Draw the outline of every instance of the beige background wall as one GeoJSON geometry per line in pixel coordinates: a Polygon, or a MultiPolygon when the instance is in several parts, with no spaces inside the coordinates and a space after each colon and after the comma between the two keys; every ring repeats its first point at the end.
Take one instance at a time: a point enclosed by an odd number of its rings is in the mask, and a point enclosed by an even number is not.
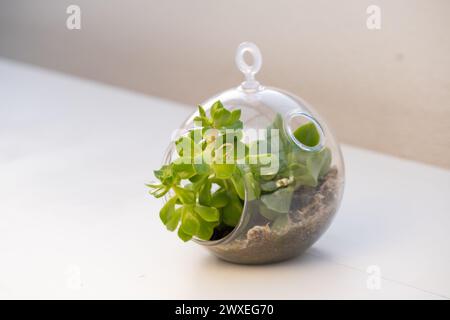
{"type": "Polygon", "coordinates": [[[174,99],[193,106],[213,94],[241,82],[241,76],[234,66],[234,52],[237,45],[246,39],[257,43],[263,54],[263,68],[257,78],[265,84],[287,89],[303,97],[318,109],[330,123],[340,140],[347,143],[450,168],[450,1],[443,0],[377,1],[356,0],[342,1],[235,1],[207,1],[69,0],[40,1],[0,0],[0,55],[142,92],[174,99]],[[69,4],[78,4],[82,11],[82,30],[66,30],[66,9],[69,4]],[[366,7],[371,4],[380,5],[382,12],[382,28],[378,31],[366,29],[366,7]]]}

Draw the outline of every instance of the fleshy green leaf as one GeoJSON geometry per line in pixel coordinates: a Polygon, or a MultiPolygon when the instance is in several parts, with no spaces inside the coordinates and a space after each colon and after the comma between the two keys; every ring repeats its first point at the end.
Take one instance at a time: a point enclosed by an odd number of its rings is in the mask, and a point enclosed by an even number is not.
{"type": "Polygon", "coordinates": [[[170,218],[172,214],[175,210],[175,206],[177,199],[177,197],[175,196],[171,198],[170,198],[161,209],[160,212],[160,218],[163,223],[163,224],[167,224],[167,223],[170,218]]]}
{"type": "Polygon", "coordinates": [[[269,194],[265,194],[261,196],[261,200],[268,209],[281,213],[288,213],[290,208],[293,191],[293,187],[286,187],[269,194]]]}
{"type": "Polygon", "coordinates": [[[308,172],[309,173],[303,174],[305,175],[298,176],[294,179],[296,179],[296,186],[306,186],[313,187],[317,186],[318,180],[308,172]]]}
{"type": "Polygon", "coordinates": [[[324,148],[324,149],[320,151],[322,159],[322,166],[319,173],[319,178],[323,177],[329,170],[332,160],[331,152],[329,148],[324,148]]]}
{"type": "Polygon", "coordinates": [[[172,211],[168,217],[167,223],[165,224],[167,229],[170,231],[174,231],[178,226],[180,221],[181,215],[183,208],[184,207],[180,207],[172,211]]]}
{"type": "Polygon", "coordinates": [[[200,226],[197,236],[198,238],[206,241],[211,239],[212,236],[214,232],[214,228],[216,225],[217,224],[206,223],[202,223],[200,226]]]}
{"type": "Polygon", "coordinates": [[[240,119],[241,114],[241,110],[240,109],[236,109],[232,111],[231,112],[229,120],[229,123],[227,124],[231,124],[230,125],[234,123],[240,119]]]}
{"type": "Polygon", "coordinates": [[[312,147],[316,146],[319,142],[320,140],[320,136],[314,123],[310,122],[309,122],[305,124],[296,129],[293,134],[294,134],[295,138],[303,144],[307,146],[312,147]]]}
{"type": "Polygon", "coordinates": [[[214,103],[213,104],[210,110],[211,117],[214,117],[216,112],[221,109],[224,108],[222,103],[219,100],[214,103]]]}
{"type": "Polygon", "coordinates": [[[178,230],[178,234],[179,238],[185,242],[186,242],[192,239],[192,235],[190,235],[186,233],[180,228],[178,230]]]}
{"type": "Polygon", "coordinates": [[[278,189],[278,187],[275,181],[271,180],[272,181],[268,181],[261,184],[261,190],[265,192],[272,192],[278,189]]]}
{"type": "Polygon", "coordinates": [[[200,226],[200,222],[198,218],[193,209],[193,206],[184,206],[182,213],[182,218],[181,216],[182,223],[180,227],[183,231],[185,233],[193,236],[197,234],[199,230],[200,226]]]}
{"type": "Polygon", "coordinates": [[[243,127],[243,122],[239,120],[237,121],[235,121],[235,122],[228,125],[227,124],[227,128],[232,129],[242,129],[243,127]]]}
{"type": "Polygon", "coordinates": [[[183,204],[194,204],[195,202],[195,192],[191,190],[177,186],[173,186],[173,189],[180,200],[183,204]]]}
{"type": "Polygon", "coordinates": [[[172,169],[171,165],[163,165],[159,170],[155,170],[154,173],[155,177],[161,181],[161,183],[167,185],[172,183],[173,179],[172,169]]]}
{"type": "Polygon", "coordinates": [[[213,123],[214,127],[219,128],[226,126],[230,119],[231,115],[230,111],[226,110],[225,108],[221,108],[216,110],[214,115],[213,118],[213,123]]]}
{"type": "Polygon", "coordinates": [[[192,177],[196,174],[196,171],[194,166],[189,159],[179,158],[173,162],[172,165],[172,169],[173,173],[177,175],[180,179],[188,179],[192,177]]]}
{"type": "Polygon", "coordinates": [[[195,212],[204,220],[208,222],[214,222],[218,221],[220,217],[219,212],[216,208],[212,207],[204,206],[196,204],[194,208],[195,212]]]}
{"type": "Polygon", "coordinates": [[[272,226],[272,230],[278,233],[282,233],[286,231],[287,231],[288,226],[289,222],[289,215],[287,214],[280,214],[273,223],[272,226]]]}
{"type": "Polygon", "coordinates": [[[235,190],[238,195],[240,199],[245,200],[245,183],[241,173],[240,170],[235,170],[235,171],[231,177],[231,180],[235,189],[235,190]]]}
{"type": "Polygon", "coordinates": [[[211,198],[211,206],[218,208],[222,208],[226,206],[228,204],[229,200],[226,190],[222,190],[219,190],[214,193],[211,198]]]}
{"type": "Polygon", "coordinates": [[[148,187],[152,189],[151,191],[150,189],[150,195],[151,193],[154,197],[159,198],[163,196],[170,190],[170,186],[168,186],[161,184],[147,184],[148,187]]]}
{"type": "Polygon", "coordinates": [[[234,164],[213,164],[212,167],[216,177],[220,179],[227,179],[231,178],[231,177],[234,172],[236,168],[236,165],[234,164]]]}
{"type": "Polygon", "coordinates": [[[212,196],[211,193],[211,189],[212,185],[210,181],[206,181],[200,188],[198,201],[201,205],[205,205],[207,206],[211,205],[211,200],[212,196]]]}
{"type": "Polygon", "coordinates": [[[314,185],[317,185],[320,175],[327,172],[331,162],[331,154],[330,149],[326,148],[318,152],[312,153],[310,157],[306,162],[306,166],[309,172],[309,175],[314,179],[315,183],[314,185]]]}
{"type": "Polygon", "coordinates": [[[294,176],[296,188],[302,185],[307,186],[316,186],[317,184],[317,176],[313,176],[310,171],[305,164],[299,163],[294,163],[289,166],[289,167],[291,174],[294,176]]]}
{"type": "Polygon", "coordinates": [[[255,179],[252,173],[248,172],[244,174],[244,181],[247,192],[247,201],[251,201],[259,198],[261,192],[259,184],[255,179]]]}
{"type": "Polygon", "coordinates": [[[237,225],[239,223],[243,208],[242,204],[238,197],[236,196],[235,196],[230,198],[230,202],[223,208],[223,222],[228,225],[233,227],[237,225]]]}
{"type": "Polygon", "coordinates": [[[199,114],[201,117],[205,117],[206,119],[206,113],[204,109],[201,105],[198,105],[198,108],[199,114]]]}
{"type": "Polygon", "coordinates": [[[260,210],[260,214],[269,220],[274,220],[282,214],[284,214],[285,213],[280,213],[267,208],[263,203],[261,203],[259,208],[260,210]]]}
{"type": "MultiPolygon", "coordinates": [[[[202,174],[200,175],[209,174],[210,170],[210,168],[208,164],[203,162],[199,160],[199,162],[194,162],[194,169],[197,174],[202,174]]],[[[200,155],[199,157],[201,160],[202,155],[200,155]]]]}
{"type": "Polygon", "coordinates": [[[194,128],[190,130],[188,135],[190,139],[194,142],[195,149],[194,150],[195,155],[199,154],[201,152],[203,135],[204,128],[209,126],[209,124],[207,120],[207,118],[203,118],[199,119],[195,118],[194,121],[200,121],[202,127],[198,128],[194,128]]]}

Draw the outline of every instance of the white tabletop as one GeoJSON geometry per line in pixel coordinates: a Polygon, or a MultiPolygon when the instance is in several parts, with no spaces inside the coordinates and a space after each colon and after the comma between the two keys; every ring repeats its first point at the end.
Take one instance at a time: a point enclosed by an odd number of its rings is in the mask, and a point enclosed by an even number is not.
{"type": "Polygon", "coordinates": [[[167,232],[159,220],[158,213],[161,202],[148,195],[144,184],[152,179],[152,170],[158,167],[171,133],[193,109],[179,104],[0,59],[0,298],[144,298],[223,299],[388,298],[450,298],[450,171],[343,145],[347,176],[347,182],[343,203],[331,227],[317,243],[301,257],[282,263],[263,266],[242,266],[222,262],[194,243],[183,243],[173,233],[167,232]],[[377,271],[381,271],[381,279],[377,281],[377,271]]]}

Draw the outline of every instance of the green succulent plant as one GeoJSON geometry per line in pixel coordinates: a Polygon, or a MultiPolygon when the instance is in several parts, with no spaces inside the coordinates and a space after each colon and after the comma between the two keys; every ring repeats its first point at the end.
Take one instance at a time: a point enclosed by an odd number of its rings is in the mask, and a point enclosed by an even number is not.
{"type": "MultiPolygon", "coordinates": [[[[269,147],[266,153],[254,155],[249,152],[250,146],[243,142],[243,124],[240,119],[241,111],[237,109],[231,111],[225,108],[221,102],[217,101],[211,107],[208,116],[202,106],[198,106],[198,115],[194,120],[198,125],[175,142],[178,158],[153,173],[160,182],[148,185],[151,194],[157,198],[167,195],[166,202],[160,211],[160,218],[168,230],[173,231],[177,230],[178,235],[184,242],[194,238],[205,240],[214,239],[214,234],[223,235],[223,231],[230,230],[239,223],[245,201],[259,201],[260,213],[269,220],[274,228],[280,227],[288,221],[289,206],[294,191],[301,186],[316,186],[320,178],[328,171],[331,161],[331,151],[326,147],[318,152],[305,152],[292,143],[285,134],[281,116],[277,116],[272,125],[268,127],[265,141],[256,141],[257,146],[263,142],[270,146],[272,129],[277,129],[280,148],[276,155],[279,162],[276,172],[263,172],[262,168],[266,165],[261,159],[273,155],[269,147]],[[250,157],[256,157],[256,161],[250,161],[250,157]]],[[[319,141],[319,136],[315,126],[308,123],[296,129],[293,134],[303,144],[314,147],[319,141]]]]}
{"type": "MultiPolygon", "coordinates": [[[[279,168],[276,174],[268,181],[261,180],[261,196],[260,213],[269,220],[273,221],[272,227],[281,227],[288,222],[288,215],[292,198],[295,190],[302,186],[313,187],[317,186],[320,180],[328,171],[330,167],[332,158],[330,149],[326,147],[319,151],[315,152],[306,151],[301,149],[289,139],[285,133],[283,121],[281,116],[278,114],[269,129],[278,129],[280,142],[280,146],[278,155],[279,159],[279,168]]],[[[320,137],[314,124],[312,123],[307,123],[295,129],[294,134],[295,138],[303,144],[311,147],[316,146],[319,142],[320,137]]],[[[268,139],[272,138],[268,130],[268,139]]]]}

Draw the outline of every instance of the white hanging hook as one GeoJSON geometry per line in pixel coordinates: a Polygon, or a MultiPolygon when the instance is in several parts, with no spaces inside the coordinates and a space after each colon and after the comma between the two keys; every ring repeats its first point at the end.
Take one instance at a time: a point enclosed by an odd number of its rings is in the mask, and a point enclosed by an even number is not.
{"type": "Polygon", "coordinates": [[[262,63],[262,56],[260,51],[258,47],[254,43],[248,42],[242,42],[238,47],[236,52],[235,61],[237,66],[242,73],[244,73],[246,80],[240,85],[245,89],[255,89],[259,87],[259,82],[255,80],[255,74],[260,70],[262,63]],[[253,60],[252,66],[247,64],[244,59],[244,55],[247,51],[251,55],[253,60]]]}

